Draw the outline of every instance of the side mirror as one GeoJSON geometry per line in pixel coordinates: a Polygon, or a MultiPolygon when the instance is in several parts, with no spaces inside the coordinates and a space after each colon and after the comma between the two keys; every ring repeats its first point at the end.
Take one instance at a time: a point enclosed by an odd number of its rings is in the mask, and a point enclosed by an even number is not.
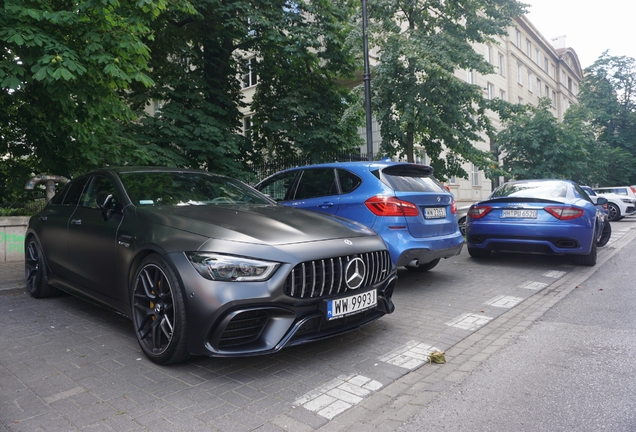
{"type": "Polygon", "coordinates": [[[104,220],[107,221],[112,217],[113,212],[112,205],[114,201],[114,196],[110,193],[106,191],[99,191],[96,197],[96,205],[101,211],[104,220]]]}
{"type": "Polygon", "coordinates": [[[598,197],[596,201],[596,205],[606,205],[608,203],[608,199],[603,197],[598,197]]]}

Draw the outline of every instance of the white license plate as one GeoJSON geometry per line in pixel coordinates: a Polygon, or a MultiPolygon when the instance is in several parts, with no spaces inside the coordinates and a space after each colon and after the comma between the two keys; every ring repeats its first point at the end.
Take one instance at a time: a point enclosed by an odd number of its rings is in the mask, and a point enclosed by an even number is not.
{"type": "Polygon", "coordinates": [[[537,219],[537,210],[502,210],[501,218],[518,218],[537,219]]]}
{"type": "Polygon", "coordinates": [[[425,208],[425,219],[445,218],[446,216],[446,208],[444,207],[428,208],[429,207],[425,208]]]}
{"type": "Polygon", "coordinates": [[[327,301],[327,319],[330,320],[350,315],[361,312],[365,310],[373,308],[377,306],[377,292],[375,289],[366,292],[342,298],[327,301]]]}

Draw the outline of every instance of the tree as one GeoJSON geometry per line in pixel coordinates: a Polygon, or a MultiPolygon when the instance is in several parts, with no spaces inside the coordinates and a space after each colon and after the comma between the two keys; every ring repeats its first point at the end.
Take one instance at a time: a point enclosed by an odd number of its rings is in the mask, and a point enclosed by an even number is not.
{"type": "Polygon", "coordinates": [[[173,155],[178,165],[198,167],[242,177],[251,163],[258,162],[265,155],[280,157],[292,154],[314,154],[319,151],[339,150],[358,143],[356,119],[342,119],[344,111],[350,103],[350,94],[336,78],[354,74],[354,58],[346,43],[350,16],[354,9],[352,3],[327,0],[297,3],[289,0],[192,0],[196,15],[173,11],[153,24],[155,39],[148,42],[153,54],[150,64],[156,85],[147,88],[137,85],[128,97],[142,120],[131,128],[137,140],[153,144],[162,149],[164,158],[173,155]],[[258,82],[251,105],[252,116],[250,133],[243,137],[241,108],[248,106],[241,92],[241,78],[258,82]],[[154,116],[144,112],[147,102],[153,100],[162,106],[154,116]]]}
{"type": "Polygon", "coordinates": [[[472,70],[485,74],[493,72],[491,65],[473,49],[473,43],[494,43],[492,36],[505,34],[512,18],[524,12],[521,5],[514,0],[372,0],[369,4],[369,13],[372,20],[371,32],[373,43],[379,49],[379,64],[374,70],[375,75],[372,84],[374,110],[381,127],[383,151],[391,155],[404,154],[410,162],[414,161],[415,147],[419,146],[430,158],[438,176],[445,177],[456,175],[466,177],[467,173],[461,167],[462,162],[468,160],[483,168],[492,163],[490,155],[475,148],[472,143],[483,140],[482,136],[492,131],[486,112],[482,89],[457,79],[454,74],[458,69],[472,70]],[[441,160],[442,152],[446,152],[446,158],[441,160]]]}
{"type": "Polygon", "coordinates": [[[542,98],[538,106],[516,104],[512,105],[503,101],[497,101],[501,120],[504,127],[496,136],[497,145],[503,156],[502,172],[507,178],[520,179],[559,178],[578,180],[588,180],[590,161],[590,149],[595,143],[592,135],[585,127],[576,132],[576,128],[584,126],[579,118],[573,118],[569,124],[561,124],[550,111],[551,101],[547,98],[542,98]]]}
{"type": "Polygon", "coordinates": [[[599,143],[603,143],[605,149],[603,155],[607,160],[607,165],[604,172],[604,184],[614,185],[627,183],[632,184],[636,183],[636,174],[634,165],[631,161],[636,157],[636,62],[633,58],[622,56],[610,56],[606,50],[590,67],[585,69],[585,75],[580,87],[579,100],[581,105],[590,111],[589,120],[594,129],[599,143]],[[626,154],[632,155],[626,158],[626,154]]]}
{"type": "Polygon", "coordinates": [[[297,155],[313,157],[316,162],[322,161],[326,154],[359,146],[363,144],[358,133],[360,116],[346,114],[355,103],[357,97],[341,83],[343,79],[353,79],[355,70],[360,66],[354,57],[355,51],[349,43],[348,37],[352,32],[352,19],[359,5],[357,1],[318,1],[294,3],[293,7],[281,8],[280,13],[279,27],[267,29],[271,36],[257,40],[255,48],[257,55],[253,60],[260,80],[250,108],[254,111],[252,137],[255,152],[275,157],[297,155]]]}
{"type": "Polygon", "coordinates": [[[93,166],[147,159],[144,150],[119,134],[122,123],[134,120],[134,115],[117,91],[128,90],[132,83],[151,85],[147,64],[150,53],[142,39],[151,36],[148,24],[166,8],[167,0],[146,0],[135,2],[122,2],[115,0],[85,0],[73,2],[58,0],[39,0],[23,1],[5,0],[0,15],[0,98],[3,120],[0,132],[0,153],[5,156],[0,171],[5,180],[12,179],[29,171],[69,176],[93,166]]]}

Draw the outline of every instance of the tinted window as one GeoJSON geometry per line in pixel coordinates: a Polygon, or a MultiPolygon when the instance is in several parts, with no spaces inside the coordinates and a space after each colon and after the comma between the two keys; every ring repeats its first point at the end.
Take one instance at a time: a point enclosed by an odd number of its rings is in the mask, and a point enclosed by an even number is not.
{"type": "Polygon", "coordinates": [[[106,177],[100,176],[95,176],[87,187],[86,187],[81,199],[80,204],[82,206],[93,208],[97,208],[97,195],[103,192],[113,196],[112,206],[114,206],[118,200],[116,196],[115,189],[111,182],[106,177]]]}
{"type": "Polygon", "coordinates": [[[505,184],[503,185],[492,193],[491,198],[506,197],[543,198],[558,197],[567,197],[568,184],[561,181],[546,181],[544,182],[510,183],[505,184]]]}
{"type": "Polygon", "coordinates": [[[172,205],[176,206],[197,205],[254,204],[273,204],[270,200],[259,192],[236,180],[226,177],[193,172],[141,172],[137,173],[125,173],[120,176],[133,205],[149,206],[172,205]]]}
{"type": "Polygon", "coordinates": [[[61,205],[65,196],[69,189],[71,182],[67,182],[61,189],[57,191],[53,198],[51,199],[50,204],[57,205],[61,205]]]}
{"type": "Polygon", "coordinates": [[[271,197],[276,201],[285,201],[289,188],[292,184],[295,177],[298,171],[288,172],[282,173],[267,180],[258,187],[261,192],[271,197]]]}
{"type": "Polygon", "coordinates": [[[295,194],[294,199],[305,199],[338,194],[337,186],[335,181],[334,170],[333,168],[317,168],[315,169],[308,169],[304,170],[295,194]]]}
{"type": "Polygon", "coordinates": [[[67,205],[76,206],[82,194],[84,188],[86,184],[90,177],[84,177],[79,179],[72,181],[69,186],[68,191],[65,196],[62,204],[67,205]]]}
{"type": "Polygon", "coordinates": [[[361,179],[356,175],[348,171],[340,169],[337,169],[338,176],[340,184],[342,194],[348,193],[356,189],[361,183],[361,179]]]}
{"type": "Polygon", "coordinates": [[[608,193],[612,193],[622,195],[628,195],[626,188],[609,188],[607,189],[599,189],[595,190],[600,194],[608,193]]]}
{"type": "Polygon", "coordinates": [[[380,171],[372,172],[377,176],[386,184],[396,191],[403,192],[423,192],[446,193],[448,192],[440,182],[431,175],[432,169],[429,167],[422,167],[401,166],[397,167],[388,167],[380,171]]]}

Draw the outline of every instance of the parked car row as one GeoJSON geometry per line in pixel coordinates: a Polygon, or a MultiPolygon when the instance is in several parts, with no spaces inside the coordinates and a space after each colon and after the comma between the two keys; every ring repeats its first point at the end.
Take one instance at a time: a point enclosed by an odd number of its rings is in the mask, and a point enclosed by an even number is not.
{"type": "Polygon", "coordinates": [[[495,251],[568,254],[580,265],[596,264],[596,248],[606,244],[611,234],[604,197],[591,197],[575,183],[555,179],[505,183],[486,200],[459,211],[453,196],[434,176],[431,166],[385,161],[336,163],[298,167],[277,173],[252,188],[234,179],[197,170],[128,167],[100,169],[73,179],[60,190],[42,211],[31,218],[25,238],[25,271],[29,291],[34,298],[50,297],[62,290],[101,303],[131,318],[140,348],[151,361],[164,365],[182,361],[193,355],[227,357],[273,353],[287,347],[351,331],[394,311],[392,297],[397,281],[397,266],[421,273],[433,269],[441,259],[459,255],[465,242],[471,257],[483,258],[495,251]]]}

